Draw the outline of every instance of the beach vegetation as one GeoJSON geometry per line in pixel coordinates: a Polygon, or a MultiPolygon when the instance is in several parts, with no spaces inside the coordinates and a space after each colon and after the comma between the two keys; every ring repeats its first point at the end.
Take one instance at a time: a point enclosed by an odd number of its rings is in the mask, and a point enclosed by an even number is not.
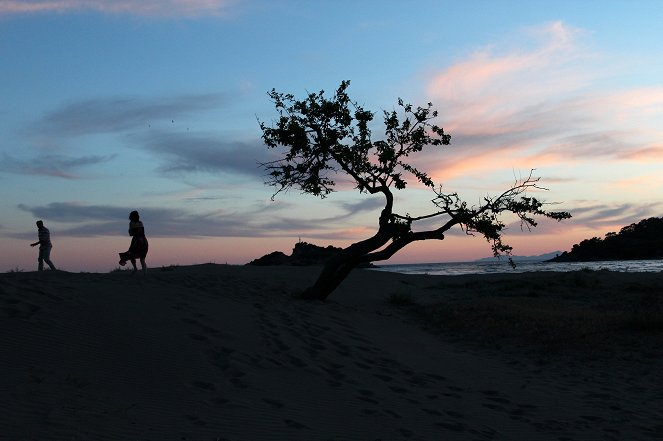
{"type": "Polygon", "coordinates": [[[375,113],[365,109],[347,94],[350,81],[343,81],[331,97],[326,96],[324,91],[309,94],[303,99],[273,90],[268,94],[279,116],[270,124],[261,121],[262,138],[267,147],[278,152],[279,159],[261,164],[267,172],[267,184],[276,188],[272,198],[293,188],[323,199],[334,192],[338,176],[352,181],[357,191],[363,194],[384,196],[384,206],[379,215],[375,235],[345,247],[326,262],[317,280],[301,294],[306,299],[326,299],[354,268],[373,262],[386,260],[411,243],[426,240],[444,240],[446,231],[458,226],[469,235],[481,235],[488,241],[495,256],[505,255],[510,259],[512,248],[502,240],[506,225],[503,214],[514,214],[525,230],[537,226],[534,216],[542,216],[559,221],[571,217],[568,212],[547,211],[543,201],[527,195],[530,190],[543,190],[532,171],[497,196],[487,196],[477,205],[471,205],[455,192],[448,192],[435,182],[427,172],[419,168],[413,158],[425,150],[437,149],[441,151],[451,144],[451,136],[435,123],[438,113],[430,102],[422,107],[415,107],[399,99],[396,110],[381,112],[385,131],[379,138],[374,137],[372,130],[375,113]],[[422,185],[431,191],[432,204],[429,212],[415,215],[398,211],[395,206],[394,193],[405,189],[412,184],[422,185]]]}
{"type": "Polygon", "coordinates": [[[164,272],[173,271],[180,267],[178,266],[180,265],[175,265],[171,264],[171,265],[161,267],[160,271],[164,272]]]}
{"type": "Polygon", "coordinates": [[[115,268],[109,271],[109,273],[115,273],[125,271],[129,270],[127,268],[123,268],[119,266],[116,266],[115,268]]]}
{"type": "Polygon", "coordinates": [[[445,295],[433,296],[433,300],[418,303],[407,310],[429,331],[499,349],[527,348],[537,353],[553,354],[568,353],[591,355],[632,352],[662,354],[663,332],[663,296],[660,292],[661,275],[656,273],[642,273],[629,276],[619,272],[591,273],[577,271],[565,273],[527,273],[472,277],[474,284],[468,284],[461,280],[452,279],[431,287],[432,293],[438,291],[445,295]]]}

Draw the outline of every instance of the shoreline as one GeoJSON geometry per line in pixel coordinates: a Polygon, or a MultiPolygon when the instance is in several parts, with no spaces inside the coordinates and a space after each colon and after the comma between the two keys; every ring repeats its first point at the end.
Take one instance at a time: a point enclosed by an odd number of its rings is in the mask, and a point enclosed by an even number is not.
{"type": "Polygon", "coordinates": [[[575,262],[516,261],[516,269],[511,268],[506,261],[452,262],[440,263],[396,264],[384,265],[376,269],[382,271],[399,272],[405,274],[454,275],[502,274],[506,275],[527,272],[539,273],[550,272],[599,271],[626,272],[663,272],[663,260],[659,259],[651,260],[615,260],[609,261],[575,262]]]}

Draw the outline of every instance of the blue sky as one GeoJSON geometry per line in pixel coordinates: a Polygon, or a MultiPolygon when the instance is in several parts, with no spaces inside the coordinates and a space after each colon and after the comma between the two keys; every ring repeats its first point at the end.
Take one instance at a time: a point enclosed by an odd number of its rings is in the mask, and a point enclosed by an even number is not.
{"type": "MultiPolygon", "coordinates": [[[[661,215],[663,132],[660,122],[663,115],[663,4],[658,1],[452,1],[333,1],[115,0],[0,1],[0,196],[2,201],[0,270],[35,267],[36,252],[27,245],[36,239],[35,219],[43,219],[54,237],[53,261],[69,271],[105,271],[116,267],[116,253],[127,248],[127,213],[139,209],[152,245],[148,263],[159,265],[213,262],[243,263],[277,249],[288,253],[297,240],[343,246],[372,234],[383,201],[344,189],[323,201],[292,191],[271,202],[272,189],[264,185],[264,173],[257,165],[274,157],[260,141],[259,120],[268,122],[276,115],[266,93],[273,88],[302,97],[307,91],[333,91],[342,80],[351,79],[350,95],[369,110],[392,110],[399,97],[416,105],[431,101],[440,111],[439,123],[453,138],[447,151],[418,159],[446,190],[457,191],[472,203],[484,195],[498,193],[534,167],[548,191],[540,196],[575,214],[573,219],[560,224],[544,222],[535,231],[522,233],[515,224],[507,236],[519,255],[565,250],[584,238],[603,235],[642,218],[661,215]]],[[[459,231],[441,242],[415,245],[395,257],[393,262],[456,261],[488,256],[488,245],[459,231]]],[[[432,194],[414,186],[397,196],[398,210],[415,214],[430,213],[432,194]]]]}

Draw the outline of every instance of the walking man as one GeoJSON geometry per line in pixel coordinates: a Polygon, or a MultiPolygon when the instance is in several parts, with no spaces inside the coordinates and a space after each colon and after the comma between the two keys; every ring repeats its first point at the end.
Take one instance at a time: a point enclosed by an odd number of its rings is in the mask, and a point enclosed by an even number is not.
{"type": "Polygon", "coordinates": [[[43,224],[43,220],[38,220],[36,223],[38,230],[38,241],[29,245],[33,247],[39,244],[38,269],[39,271],[43,271],[43,265],[45,261],[47,263],[51,270],[56,270],[54,265],[50,259],[50,255],[52,247],[52,244],[50,240],[50,232],[43,224]]]}

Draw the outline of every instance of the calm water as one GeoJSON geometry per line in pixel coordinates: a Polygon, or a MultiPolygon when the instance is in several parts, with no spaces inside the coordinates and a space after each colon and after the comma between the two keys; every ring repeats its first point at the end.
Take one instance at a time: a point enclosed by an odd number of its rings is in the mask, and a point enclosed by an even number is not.
{"type": "Polygon", "coordinates": [[[606,270],[622,272],[656,272],[663,271],[663,260],[641,260],[562,263],[546,262],[516,262],[517,268],[513,270],[505,259],[497,262],[470,262],[387,265],[382,265],[374,270],[397,272],[407,274],[452,275],[475,274],[502,273],[545,271],[576,271],[584,269],[599,270],[606,270]]]}

